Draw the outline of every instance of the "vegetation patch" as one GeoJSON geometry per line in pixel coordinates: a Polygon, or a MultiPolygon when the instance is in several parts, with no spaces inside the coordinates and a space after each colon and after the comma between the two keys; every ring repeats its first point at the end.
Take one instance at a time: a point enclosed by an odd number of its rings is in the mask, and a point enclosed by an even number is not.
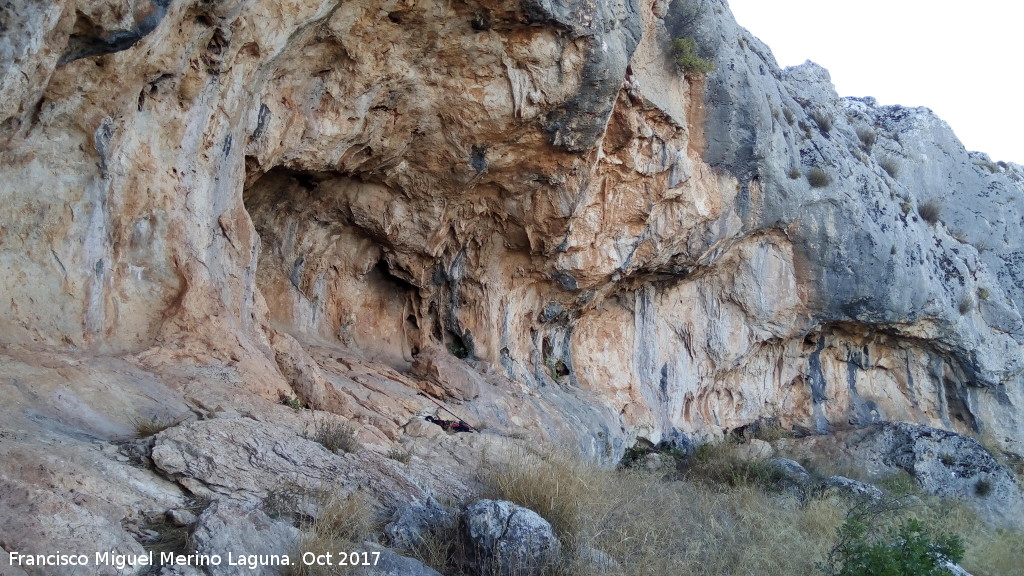
{"type": "MultiPolygon", "coordinates": [[[[994,529],[982,523],[968,507],[924,494],[905,471],[877,482],[887,493],[881,502],[859,501],[851,497],[805,498],[782,491],[771,480],[775,472],[760,473],[761,465],[734,462],[736,446],[727,444],[699,448],[689,455],[666,446],[641,445],[628,452],[618,470],[602,468],[564,454],[540,452],[523,446],[487,456],[478,467],[478,478],[485,489],[481,497],[505,499],[534,510],[553,524],[566,553],[561,564],[545,569],[544,576],[563,576],[608,573],[635,575],[696,574],[706,575],[765,574],[808,576],[815,574],[929,574],[925,572],[855,572],[860,567],[892,566],[913,571],[925,562],[918,553],[922,546],[947,552],[953,561],[957,536],[963,538],[963,568],[976,574],[1016,576],[1024,561],[1019,532],[994,529]],[[650,453],[679,465],[668,473],[645,470],[650,453]],[[571,550],[598,550],[618,566],[610,570],[595,563],[595,555],[573,555],[571,550]]],[[[444,574],[466,574],[460,560],[465,545],[454,525],[435,527],[414,555],[444,574]]]]}
{"type": "Polygon", "coordinates": [[[402,450],[397,449],[393,449],[388,452],[387,456],[391,459],[399,462],[404,464],[408,464],[411,460],[412,456],[410,452],[402,450]]]}
{"type": "Polygon", "coordinates": [[[884,158],[878,162],[883,169],[890,177],[895,179],[899,172],[899,165],[894,159],[890,158],[884,158]]]}
{"type": "Polygon", "coordinates": [[[815,110],[811,112],[811,116],[817,125],[820,132],[824,135],[829,134],[833,125],[833,120],[831,115],[826,112],[819,110],[815,110]]]}
{"type": "Polygon", "coordinates": [[[935,225],[941,218],[942,206],[937,200],[928,200],[918,205],[918,213],[922,219],[931,225],[935,225]]]}
{"type": "Polygon", "coordinates": [[[811,167],[807,173],[807,179],[811,187],[818,188],[828,186],[831,182],[831,178],[826,171],[818,167],[811,167]]]}
{"type": "Polygon", "coordinates": [[[876,141],[877,137],[876,133],[872,128],[859,128],[856,132],[861,144],[864,149],[870,151],[876,141]]]}
{"type": "Polygon", "coordinates": [[[131,422],[137,438],[144,438],[152,436],[162,431],[176,426],[187,420],[188,416],[176,417],[178,418],[167,416],[161,417],[157,416],[149,418],[133,418],[131,422]]]}
{"type": "Polygon", "coordinates": [[[682,463],[681,470],[682,476],[689,480],[703,483],[709,486],[755,487],[765,490],[774,490],[784,478],[783,472],[763,459],[749,459],[739,456],[736,452],[736,444],[731,442],[702,445],[682,463]]]}
{"type": "Polygon", "coordinates": [[[715,67],[713,62],[698,55],[696,41],[692,38],[677,38],[672,42],[671,56],[677,67],[686,74],[691,74],[702,75],[712,71],[715,67]]]}
{"type": "Polygon", "coordinates": [[[301,399],[294,395],[289,395],[282,392],[279,398],[279,403],[297,411],[307,408],[306,404],[301,399]]]}
{"type": "Polygon", "coordinates": [[[362,444],[358,441],[354,427],[324,418],[315,422],[312,431],[307,430],[303,436],[320,444],[332,452],[354,453],[362,449],[362,444]]]}
{"type": "Polygon", "coordinates": [[[466,359],[469,355],[469,351],[467,347],[460,343],[453,343],[448,343],[448,349],[451,354],[456,357],[462,359],[466,359]]]}
{"type": "MultiPolygon", "coordinates": [[[[304,532],[299,545],[298,558],[307,553],[320,555],[342,551],[352,551],[365,540],[369,539],[378,531],[380,523],[374,510],[371,499],[359,491],[344,497],[333,494],[325,495],[317,507],[316,518],[303,523],[300,527],[304,532]]],[[[299,561],[293,573],[297,576],[333,576],[345,568],[337,566],[307,566],[299,561]]]]}
{"type": "Polygon", "coordinates": [[[976,496],[984,498],[991,494],[992,490],[992,484],[987,480],[983,479],[979,479],[975,484],[974,490],[976,496]]]}
{"type": "Polygon", "coordinates": [[[819,565],[821,572],[829,576],[884,576],[890,574],[904,576],[936,576],[950,573],[944,566],[946,561],[957,563],[963,558],[965,551],[963,540],[958,536],[945,532],[939,532],[932,529],[919,519],[911,518],[901,521],[897,527],[883,531],[879,529],[879,518],[883,513],[873,506],[857,506],[852,509],[844,522],[837,530],[837,543],[830,552],[826,563],[819,565]]]}

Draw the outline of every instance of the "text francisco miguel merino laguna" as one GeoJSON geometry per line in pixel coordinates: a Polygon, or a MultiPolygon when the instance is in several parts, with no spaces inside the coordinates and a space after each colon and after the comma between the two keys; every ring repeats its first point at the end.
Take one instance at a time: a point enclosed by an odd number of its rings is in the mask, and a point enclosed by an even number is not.
{"type": "MultiPolygon", "coordinates": [[[[219,565],[241,566],[253,569],[260,566],[287,566],[292,564],[288,555],[262,555],[250,554],[236,555],[229,552],[225,558],[218,554],[179,554],[163,552],[156,556],[153,551],[143,554],[119,554],[113,551],[95,553],[92,566],[110,566],[120,570],[130,567],[141,566],[153,566],[155,561],[162,565],[221,566],[219,565]]],[[[90,566],[90,557],[86,554],[67,554],[58,552],[50,554],[25,554],[17,552],[9,552],[9,561],[12,566],[90,566]]]]}

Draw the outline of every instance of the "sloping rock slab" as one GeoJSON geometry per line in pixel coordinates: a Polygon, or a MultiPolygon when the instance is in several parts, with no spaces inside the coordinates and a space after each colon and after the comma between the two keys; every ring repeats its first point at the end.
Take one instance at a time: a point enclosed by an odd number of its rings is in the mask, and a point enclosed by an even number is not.
{"type": "Polygon", "coordinates": [[[303,438],[292,431],[246,418],[199,421],[164,431],[157,437],[151,457],[156,467],[194,493],[209,496],[225,495],[250,500],[263,497],[274,487],[287,480],[299,488],[316,490],[345,477],[346,469],[341,458],[317,443],[303,438]]]}

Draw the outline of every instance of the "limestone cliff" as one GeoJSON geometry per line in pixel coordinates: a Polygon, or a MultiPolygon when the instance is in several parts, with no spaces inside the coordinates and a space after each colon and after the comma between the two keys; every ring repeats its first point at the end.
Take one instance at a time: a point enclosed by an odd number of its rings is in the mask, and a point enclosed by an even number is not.
{"type": "MultiPolygon", "coordinates": [[[[870,98],[838,98],[825,71],[812,63],[781,70],[764,44],[736,25],[723,0],[710,0],[699,14],[686,1],[297,0],[15,0],[0,6],[0,259],[7,273],[0,279],[4,456],[30,463],[4,473],[5,492],[40,491],[54,508],[80,514],[107,546],[138,547],[116,523],[144,506],[166,508],[181,500],[180,485],[195,493],[234,495],[267,489],[257,470],[242,477],[193,462],[205,437],[251,435],[255,446],[277,446],[304,423],[276,401],[288,396],[357,424],[363,440],[384,450],[404,442],[445,442],[417,427],[421,390],[455,401],[472,422],[542,441],[568,439],[594,457],[613,462],[637,438],[688,443],[772,417],[787,427],[822,432],[889,419],[992,435],[1008,450],[1024,453],[1024,169],[966,151],[946,124],[924,108],[880,107],[870,98]],[[97,477],[90,453],[132,434],[133,420],[200,419],[160,434],[146,457],[173,483],[139,484],[127,463],[97,477]],[[680,73],[669,56],[673,37],[691,36],[717,68],[705,77],[680,73]],[[89,476],[87,494],[118,494],[99,503],[76,501],[69,477],[89,476]]],[[[0,514],[27,543],[40,534],[13,506],[0,514]]],[[[451,485],[439,463],[415,487],[451,485]]],[[[387,477],[378,462],[350,477],[387,477]]]]}

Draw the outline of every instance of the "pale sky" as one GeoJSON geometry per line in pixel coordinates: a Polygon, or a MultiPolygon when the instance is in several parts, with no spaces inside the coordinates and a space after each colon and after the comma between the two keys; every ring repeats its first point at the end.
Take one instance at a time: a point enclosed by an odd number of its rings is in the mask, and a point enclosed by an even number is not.
{"type": "Polygon", "coordinates": [[[768,45],[782,67],[799,64],[809,59],[827,68],[840,96],[873,96],[883,105],[927,106],[950,125],[968,150],[987,152],[994,161],[1024,162],[1024,2],[999,0],[861,0],[853,3],[824,0],[728,0],[737,21],[768,45]]]}

